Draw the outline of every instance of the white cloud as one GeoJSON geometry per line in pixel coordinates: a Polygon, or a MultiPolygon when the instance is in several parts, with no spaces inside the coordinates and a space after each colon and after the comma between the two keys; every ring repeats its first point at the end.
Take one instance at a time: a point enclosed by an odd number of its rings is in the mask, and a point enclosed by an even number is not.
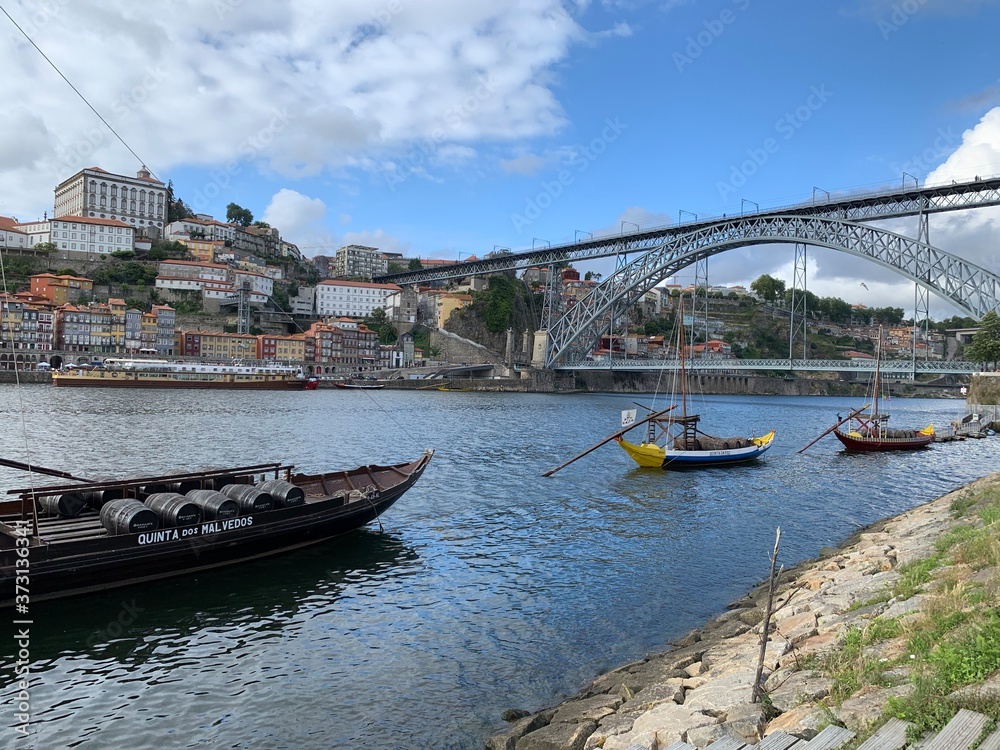
{"type": "Polygon", "coordinates": [[[500,168],[504,173],[531,176],[537,174],[547,163],[546,159],[535,154],[529,153],[523,153],[511,159],[500,161],[500,168]]]}
{"type": "MultiPolygon", "coordinates": [[[[570,45],[586,35],[558,0],[512,4],[502,0],[422,0],[419,4],[393,0],[351,0],[330,4],[322,0],[214,0],[185,0],[142,6],[122,0],[54,0],[43,7],[29,0],[12,0],[7,10],[157,175],[185,165],[218,169],[230,164],[296,178],[349,168],[414,171],[404,161],[416,143],[436,159],[424,163],[449,165],[476,158],[470,144],[482,140],[502,142],[555,134],[566,122],[553,90],[552,67],[566,57],[570,45]]],[[[29,110],[6,114],[19,136],[16,148],[0,147],[0,194],[16,195],[17,209],[26,214],[51,207],[53,185],[92,164],[127,175],[138,169],[137,161],[13,28],[0,46],[0,97],[7,102],[25,102],[29,110]]]]}
{"type": "Polygon", "coordinates": [[[284,239],[300,245],[304,242],[324,233],[323,224],[327,211],[326,205],[320,198],[311,198],[291,189],[283,188],[272,197],[263,214],[263,220],[274,227],[278,227],[284,239]]]}

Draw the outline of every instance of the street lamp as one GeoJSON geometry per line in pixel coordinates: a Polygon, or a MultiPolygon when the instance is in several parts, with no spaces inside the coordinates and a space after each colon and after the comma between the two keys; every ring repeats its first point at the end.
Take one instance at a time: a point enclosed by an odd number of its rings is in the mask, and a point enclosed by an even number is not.
{"type": "Polygon", "coordinates": [[[551,243],[549,241],[542,239],[536,238],[532,238],[532,250],[536,249],[535,248],[535,243],[538,242],[545,242],[547,246],[547,247],[551,247],[551,243]]]}
{"type": "Polygon", "coordinates": [[[588,234],[590,239],[593,240],[593,233],[582,230],[575,230],[574,238],[574,242],[578,242],[578,235],[582,233],[583,234],[588,234]]]}
{"type": "Polygon", "coordinates": [[[695,218],[693,220],[697,221],[697,214],[686,210],[678,209],[678,224],[682,224],[682,214],[688,214],[695,218]]]}
{"type": "Polygon", "coordinates": [[[638,232],[640,231],[640,226],[636,223],[622,220],[621,224],[620,235],[624,235],[624,224],[628,224],[635,227],[635,231],[638,232]]]}
{"type": "Polygon", "coordinates": [[[747,203],[753,204],[755,207],[755,212],[759,213],[760,209],[759,208],[759,204],[755,202],[745,198],[741,198],[741,217],[744,212],[744,204],[747,203]]]}
{"type": "Polygon", "coordinates": [[[829,192],[823,189],[813,186],[813,192],[812,201],[815,205],[815,197],[817,190],[826,194],[827,201],[829,202],[831,197],[829,192]]]}
{"type": "Polygon", "coordinates": [[[906,184],[906,177],[910,177],[915,183],[915,187],[919,188],[919,182],[916,177],[906,172],[902,172],[902,186],[905,190],[906,184]]]}

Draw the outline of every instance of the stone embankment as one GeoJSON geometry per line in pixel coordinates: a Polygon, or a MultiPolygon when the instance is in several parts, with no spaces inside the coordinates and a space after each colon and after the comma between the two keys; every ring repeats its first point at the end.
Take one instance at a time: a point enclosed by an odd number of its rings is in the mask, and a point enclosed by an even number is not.
{"type": "Polygon", "coordinates": [[[730,606],[724,614],[678,641],[672,650],[622,667],[598,678],[578,695],[554,708],[530,715],[508,710],[509,729],[486,740],[488,750],[661,750],[680,740],[700,748],[726,736],[752,744],[779,730],[808,739],[833,722],[861,732],[878,720],[891,696],[906,696],[912,689],[904,639],[881,643],[880,661],[895,664],[889,687],[868,685],[838,702],[832,699],[833,679],[815,666],[842,647],[848,631],[881,620],[916,618],[929,595],[910,591],[891,597],[901,578],[900,568],[935,554],[935,541],[962,522],[952,516],[951,505],[956,498],[1000,486],[999,473],[856,533],[837,549],[824,549],[818,559],[807,561],[782,575],[776,593],[763,674],[766,696],[763,702],[752,702],[768,588],[764,583],[730,606]]]}

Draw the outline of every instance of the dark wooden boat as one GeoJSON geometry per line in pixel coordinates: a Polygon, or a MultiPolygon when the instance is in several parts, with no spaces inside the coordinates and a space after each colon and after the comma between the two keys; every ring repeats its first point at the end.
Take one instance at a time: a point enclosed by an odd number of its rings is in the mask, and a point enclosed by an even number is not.
{"type": "Polygon", "coordinates": [[[0,607],[28,602],[96,591],[207,570],[305,547],[351,531],[380,518],[421,476],[434,451],[428,451],[414,461],[385,466],[372,465],[321,474],[296,473],[294,466],[275,463],[109,481],[90,481],[62,472],[0,459],[3,465],[73,479],[73,483],[7,491],[16,497],[0,502],[0,578],[8,582],[0,594],[0,607]]]}
{"type": "Polygon", "coordinates": [[[875,366],[869,391],[869,403],[837,424],[832,430],[847,452],[853,453],[920,450],[933,442],[935,437],[933,424],[921,429],[893,429],[888,427],[889,413],[884,410],[882,403],[885,398],[882,393],[883,384],[880,372],[882,351],[882,332],[880,328],[876,351],[875,366]]]}
{"type": "Polygon", "coordinates": [[[358,381],[335,381],[334,384],[337,388],[346,389],[384,389],[384,384],[372,382],[358,381]]]}

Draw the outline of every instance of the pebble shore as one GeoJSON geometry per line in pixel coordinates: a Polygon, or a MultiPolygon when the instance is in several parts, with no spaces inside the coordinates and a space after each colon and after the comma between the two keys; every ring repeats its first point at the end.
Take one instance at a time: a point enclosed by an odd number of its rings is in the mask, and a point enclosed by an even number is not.
{"type": "MultiPolygon", "coordinates": [[[[833,681],[820,673],[801,668],[807,657],[836,651],[848,627],[863,626],[875,617],[918,616],[925,594],[860,606],[884,596],[899,581],[898,567],[932,556],[936,539],[962,521],[952,518],[951,505],[959,494],[1000,487],[1000,472],[978,480],[917,508],[875,523],[849,537],[840,547],[823,549],[819,556],[784,572],[777,587],[763,674],[774,718],[766,720],[763,704],[752,702],[752,691],[759,655],[767,586],[763,583],[729,606],[726,612],[678,641],[671,650],[624,666],[597,678],[579,694],[555,707],[528,716],[513,710],[506,712],[510,727],[486,740],[486,750],[661,750],[680,740],[700,748],[728,735],[752,744],[779,730],[808,739],[834,720],[853,730],[863,730],[878,719],[889,697],[910,691],[905,667],[900,669],[898,686],[861,692],[834,706],[828,698],[833,681]]],[[[885,646],[899,651],[900,643],[885,646]]],[[[885,653],[887,659],[901,654],[885,653]]]]}

